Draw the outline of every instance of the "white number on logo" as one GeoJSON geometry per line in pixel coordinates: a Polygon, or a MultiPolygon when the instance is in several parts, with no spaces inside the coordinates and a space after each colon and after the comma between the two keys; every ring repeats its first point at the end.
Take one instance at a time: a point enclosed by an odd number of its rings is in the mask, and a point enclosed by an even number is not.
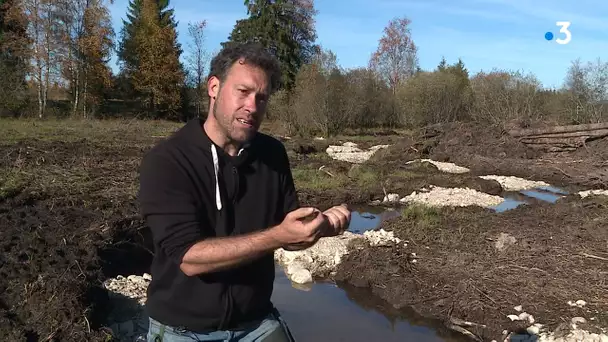
{"type": "Polygon", "coordinates": [[[567,44],[570,42],[571,38],[571,33],[568,29],[571,24],[570,22],[566,21],[558,21],[560,22],[556,22],[556,25],[561,27],[560,32],[565,34],[566,38],[565,39],[559,38],[556,39],[556,42],[563,45],[563,44],[567,44]]]}

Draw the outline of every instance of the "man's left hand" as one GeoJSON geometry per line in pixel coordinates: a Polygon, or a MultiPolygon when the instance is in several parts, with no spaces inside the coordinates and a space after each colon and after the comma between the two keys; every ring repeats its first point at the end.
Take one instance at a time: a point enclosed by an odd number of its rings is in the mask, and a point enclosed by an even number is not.
{"type": "Polygon", "coordinates": [[[346,204],[335,206],[323,212],[323,214],[329,222],[328,226],[326,230],[323,235],[327,237],[340,235],[349,227],[351,216],[351,212],[348,208],[346,204]]]}

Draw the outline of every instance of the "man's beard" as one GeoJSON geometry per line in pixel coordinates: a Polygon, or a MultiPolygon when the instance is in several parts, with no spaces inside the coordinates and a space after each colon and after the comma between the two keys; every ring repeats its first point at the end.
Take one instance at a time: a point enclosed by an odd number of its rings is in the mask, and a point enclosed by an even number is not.
{"type": "Polygon", "coordinates": [[[214,116],[215,120],[218,124],[219,128],[228,140],[230,142],[235,142],[239,144],[244,144],[251,139],[254,135],[248,135],[243,139],[239,139],[233,135],[233,121],[234,121],[232,117],[228,118],[226,115],[218,114],[218,109],[220,101],[220,97],[218,95],[213,107],[213,111],[212,112],[214,116]]]}

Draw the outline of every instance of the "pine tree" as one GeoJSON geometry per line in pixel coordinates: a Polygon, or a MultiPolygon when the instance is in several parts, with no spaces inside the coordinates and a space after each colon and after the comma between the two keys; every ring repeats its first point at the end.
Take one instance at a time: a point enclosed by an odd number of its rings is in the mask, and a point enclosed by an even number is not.
{"type": "MultiPolygon", "coordinates": [[[[129,74],[139,67],[139,63],[138,56],[135,52],[137,49],[135,37],[139,28],[141,22],[143,3],[148,0],[130,0],[127,15],[127,21],[123,20],[123,27],[120,33],[120,42],[117,51],[117,56],[122,65],[121,68],[123,73],[129,74]]],[[[164,27],[168,27],[175,30],[177,29],[177,23],[174,16],[174,10],[169,8],[169,0],[153,0],[155,4],[160,25],[164,27]]],[[[182,52],[181,46],[175,39],[174,46],[179,56],[182,52]]]]}
{"type": "Polygon", "coordinates": [[[284,87],[289,89],[293,86],[297,73],[302,65],[310,63],[317,49],[315,44],[316,36],[314,25],[314,18],[316,11],[312,0],[245,0],[249,17],[238,21],[228,38],[227,42],[222,43],[222,47],[235,42],[248,42],[255,41],[260,43],[274,54],[280,62],[282,70],[282,82],[284,87]]]}
{"type": "Polygon", "coordinates": [[[172,25],[166,25],[158,14],[159,10],[156,0],[143,0],[137,29],[134,36],[135,55],[140,64],[132,72],[132,81],[134,88],[145,107],[154,117],[168,119],[179,119],[182,102],[182,90],[185,80],[184,68],[179,60],[179,53],[174,46],[177,39],[177,32],[172,25]]]}

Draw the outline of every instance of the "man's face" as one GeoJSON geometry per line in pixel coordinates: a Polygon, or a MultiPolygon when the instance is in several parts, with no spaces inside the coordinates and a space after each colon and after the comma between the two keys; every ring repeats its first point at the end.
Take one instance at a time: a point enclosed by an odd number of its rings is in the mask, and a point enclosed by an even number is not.
{"type": "Polygon", "coordinates": [[[209,95],[212,99],[213,109],[213,114],[223,134],[231,141],[243,143],[252,138],[258,130],[263,120],[269,95],[269,82],[267,74],[260,68],[250,65],[237,62],[231,68],[222,83],[215,77],[210,80],[208,86],[209,95]]]}

